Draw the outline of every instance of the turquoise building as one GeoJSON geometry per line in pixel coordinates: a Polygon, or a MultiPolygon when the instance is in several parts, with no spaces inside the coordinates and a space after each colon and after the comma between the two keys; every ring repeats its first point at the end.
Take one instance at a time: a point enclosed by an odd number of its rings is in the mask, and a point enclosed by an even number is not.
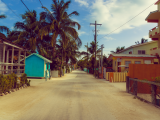
{"type": "Polygon", "coordinates": [[[41,77],[50,78],[51,74],[50,76],[50,63],[51,63],[53,62],[44,57],[36,53],[34,53],[26,57],[25,62],[25,72],[27,75],[27,77],[41,77]]]}

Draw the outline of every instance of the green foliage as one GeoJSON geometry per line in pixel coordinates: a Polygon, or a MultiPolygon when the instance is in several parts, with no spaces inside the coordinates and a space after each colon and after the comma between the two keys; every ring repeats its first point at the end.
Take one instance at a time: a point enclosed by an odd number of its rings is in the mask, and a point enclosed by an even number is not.
{"type": "Polygon", "coordinates": [[[99,74],[97,73],[99,73],[97,69],[94,76],[97,77],[98,77],[99,74]]]}
{"type": "Polygon", "coordinates": [[[68,67],[68,73],[70,73],[70,69],[68,67]]]}
{"type": "Polygon", "coordinates": [[[30,85],[31,80],[27,80],[27,86],[31,86],[30,85]]]}
{"type": "Polygon", "coordinates": [[[23,85],[26,84],[28,85],[26,86],[30,86],[30,80],[27,80],[27,75],[26,74],[22,74],[22,76],[20,78],[20,84],[17,84],[17,77],[15,73],[11,73],[13,74],[10,74],[6,76],[4,76],[0,74],[0,88],[2,93],[7,92],[8,92],[12,89],[18,88],[23,85]]]}
{"type": "Polygon", "coordinates": [[[28,80],[27,82],[27,74],[23,73],[21,77],[21,83],[22,85],[27,84],[28,80]]]}
{"type": "Polygon", "coordinates": [[[59,68],[61,64],[58,62],[61,61],[57,59],[59,58],[56,58],[52,60],[52,63],[50,63],[50,69],[53,70],[59,70],[59,68]]]}
{"type": "Polygon", "coordinates": [[[106,56],[103,56],[103,66],[106,67],[112,67],[112,61],[108,61],[106,56]]]}

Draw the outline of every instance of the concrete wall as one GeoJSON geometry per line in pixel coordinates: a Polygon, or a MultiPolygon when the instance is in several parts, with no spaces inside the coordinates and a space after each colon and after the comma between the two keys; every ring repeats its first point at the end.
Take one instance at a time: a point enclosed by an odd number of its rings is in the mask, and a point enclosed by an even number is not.
{"type": "Polygon", "coordinates": [[[138,50],[145,50],[145,54],[151,55],[150,54],[150,49],[152,49],[156,47],[158,48],[158,43],[157,42],[153,42],[153,43],[142,45],[138,46],[133,48],[133,54],[138,54],[138,50]]]}

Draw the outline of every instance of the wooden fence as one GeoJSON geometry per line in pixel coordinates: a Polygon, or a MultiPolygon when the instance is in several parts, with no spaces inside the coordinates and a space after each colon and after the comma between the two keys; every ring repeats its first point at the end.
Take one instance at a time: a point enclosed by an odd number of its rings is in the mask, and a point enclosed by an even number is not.
{"type": "MultiPolygon", "coordinates": [[[[129,64],[129,78],[136,78],[140,80],[153,81],[155,81],[156,77],[160,77],[160,64],[129,64]]],[[[138,87],[139,93],[147,94],[151,94],[150,87],[150,85],[148,84],[143,84],[142,82],[138,82],[138,87]]],[[[133,82],[132,80],[131,82],[133,82]]]]}
{"type": "Polygon", "coordinates": [[[159,86],[160,88],[160,83],[153,82],[149,81],[142,80],[130,78],[129,77],[128,75],[126,78],[126,90],[127,92],[133,94],[135,97],[145,100],[143,101],[150,102],[142,98],[139,98],[141,97],[137,96],[137,93],[139,93],[138,88],[138,82],[141,83],[147,83],[151,85],[150,89],[151,93],[151,102],[152,104],[160,106],[160,101],[156,101],[158,100],[160,100],[156,98],[159,97],[160,98],[160,97],[157,92],[160,92],[159,86]]]}
{"type": "Polygon", "coordinates": [[[111,82],[125,82],[126,81],[126,77],[128,73],[124,72],[106,72],[106,80],[109,80],[111,82]]]}

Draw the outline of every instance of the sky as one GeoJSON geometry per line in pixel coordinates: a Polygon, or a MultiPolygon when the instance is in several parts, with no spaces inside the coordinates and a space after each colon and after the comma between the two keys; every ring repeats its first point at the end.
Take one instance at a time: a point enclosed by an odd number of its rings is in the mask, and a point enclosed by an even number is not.
{"type": "MultiPolygon", "coordinates": [[[[146,18],[150,12],[157,10],[157,5],[153,5],[158,1],[156,0],[71,0],[71,3],[67,12],[70,13],[76,10],[79,14],[79,16],[72,16],[73,20],[78,22],[81,26],[81,30],[77,30],[82,41],[82,46],[79,51],[86,51],[85,45],[89,44],[94,41],[95,27],[94,25],[90,25],[90,23],[95,23],[95,20],[99,24],[103,25],[97,25],[97,35],[98,49],[104,43],[103,55],[104,53],[107,57],[109,53],[110,55],[110,51],[115,51],[118,46],[120,47],[125,46],[125,48],[135,44],[135,42],[139,41],[143,38],[148,39],[148,41],[151,41],[148,34],[151,29],[157,26],[157,23],[147,23],[146,18]]],[[[0,0],[0,14],[4,14],[8,17],[0,20],[0,26],[7,26],[10,30],[14,30],[14,24],[19,21],[22,21],[21,14],[24,14],[27,9],[22,3],[21,0],[0,0]],[[11,8],[14,12],[14,13],[10,10],[11,8]],[[7,4],[5,6],[4,2],[7,4]]],[[[30,10],[36,10],[39,18],[39,13],[44,11],[40,4],[39,0],[22,0],[27,6],[30,10]]],[[[41,0],[42,4],[50,10],[51,10],[51,4],[53,4],[52,0],[41,0]]]]}

